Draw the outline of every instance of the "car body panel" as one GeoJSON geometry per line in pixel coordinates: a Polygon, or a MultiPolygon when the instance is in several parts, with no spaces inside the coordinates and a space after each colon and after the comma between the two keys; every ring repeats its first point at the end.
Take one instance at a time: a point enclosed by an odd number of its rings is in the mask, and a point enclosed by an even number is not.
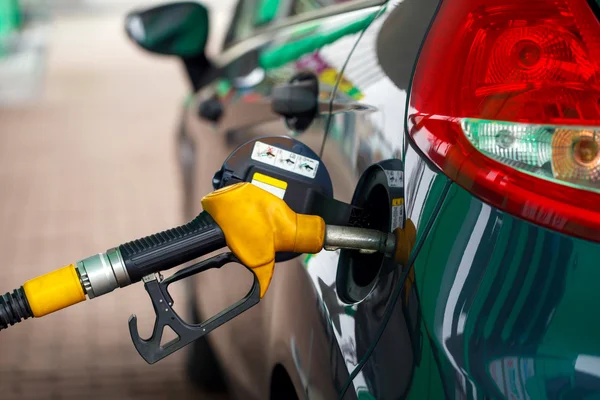
{"type": "MultiPolygon", "coordinates": [[[[322,150],[323,160],[331,175],[336,199],[350,202],[360,175],[370,164],[390,158],[401,158],[404,145],[404,111],[407,89],[391,82],[377,63],[376,42],[381,27],[394,7],[371,7],[271,32],[268,38],[258,35],[233,46],[220,59],[229,60],[221,78],[198,93],[187,109],[184,125],[194,151],[187,191],[188,217],[197,214],[202,196],[212,190],[209,178],[229,153],[243,143],[258,136],[288,134],[278,116],[271,112],[268,97],[273,86],[285,82],[300,70],[312,70],[319,78],[321,103],[330,104],[331,115],[324,112],[299,139],[316,151],[322,150]],[[196,112],[199,103],[215,95],[224,103],[225,115],[216,125],[199,119],[196,112]],[[324,46],[318,47],[311,43],[315,39],[324,46]],[[321,147],[327,128],[328,140],[321,147]],[[340,71],[344,71],[344,79],[338,80],[340,71]],[[231,52],[239,56],[231,60],[231,52]]],[[[311,398],[332,398],[337,396],[375,341],[390,299],[402,276],[399,268],[382,276],[374,291],[359,305],[346,305],[338,298],[335,288],[337,253],[323,252],[315,256],[279,264],[268,294],[260,304],[219,329],[219,333],[209,336],[232,385],[235,398],[267,398],[270,370],[277,364],[285,367],[298,391],[311,398]]],[[[212,315],[242,297],[249,283],[240,270],[226,269],[204,273],[196,278],[195,297],[203,315],[212,315]]],[[[419,204],[446,180],[431,169],[413,152],[407,151],[405,181],[419,183],[412,188],[407,183],[406,202],[407,215],[419,226],[431,216],[419,204]]],[[[347,399],[362,398],[369,393],[358,376],[352,389],[344,394],[347,399]]],[[[417,53],[413,50],[413,56],[402,59],[406,64],[413,63],[417,53]]],[[[397,323],[407,325],[402,317],[397,323]]]]}
{"type": "Polygon", "coordinates": [[[446,196],[429,198],[426,203],[443,203],[416,259],[412,270],[377,346],[361,371],[362,381],[354,385],[357,391],[367,387],[374,399],[496,398],[527,399],[562,398],[587,398],[600,391],[600,346],[597,339],[600,329],[597,318],[588,309],[599,300],[594,278],[598,275],[596,258],[600,255],[598,244],[560,234],[519,219],[487,205],[453,183],[446,196]],[[417,330],[411,351],[401,352],[410,322],[417,330]],[[401,323],[409,313],[419,318],[401,323]],[[406,370],[408,357],[413,360],[413,367],[406,370]],[[408,376],[411,385],[403,386],[408,376]]]}
{"type": "MultiPolygon", "coordinates": [[[[298,71],[312,70],[320,78],[321,100],[325,105],[330,101],[339,71],[363,28],[367,26],[364,21],[378,9],[372,7],[342,15],[334,15],[325,20],[272,34],[272,44],[266,43],[260,50],[282,49],[282,45],[304,39],[311,34],[321,38],[323,45],[283,64],[259,65],[260,52],[252,54],[255,49],[248,47],[250,53],[241,56],[223,69],[224,75],[218,80],[200,91],[189,104],[184,117],[184,136],[193,150],[193,161],[187,165],[189,178],[186,186],[187,210],[188,218],[200,212],[200,199],[212,190],[210,177],[217,171],[229,153],[247,141],[260,136],[290,134],[280,118],[270,110],[269,95],[274,85],[286,82],[298,71]],[[197,117],[198,104],[216,94],[223,103],[225,112],[219,123],[210,123],[197,117]],[[252,85],[241,85],[240,81],[250,82],[258,69],[260,78],[252,85]],[[354,22],[354,28],[345,29],[354,22]]],[[[299,258],[279,264],[268,292],[259,304],[209,335],[209,340],[222,363],[235,398],[268,398],[271,372],[276,365],[283,365],[298,390],[314,398],[332,399],[350,374],[346,368],[335,368],[335,365],[344,366],[337,341],[332,341],[331,326],[324,318],[323,300],[319,295],[299,258]]],[[[193,296],[203,316],[213,315],[242,297],[250,284],[248,273],[242,269],[227,266],[219,271],[208,271],[195,278],[193,296]]],[[[333,149],[322,158],[332,177],[336,198],[350,201],[358,176],[341,152],[333,149]]],[[[328,106],[326,112],[314,121],[311,127],[296,137],[317,152],[321,149],[327,124],[328,106]]]]}
{"type": "MultiPolygon", "coordinates": [[[[414,376],[415,366],[428,366],[433,362],[431,350],[425,340],[420,304],[417,292],[412,290],[415,283],[415,274],[413,268],[407,271],[403,266],[385,293],[387,295],[384,302],[377,308],[369,306],[372,301],[361,302],[358,307],[365,307],[364,314],[370,315],[369,320],[356,321],[361,330],[369,329],[373,338],[369,343],[369,349],[363,349],[364,365],[357,366],[354,379],[347,389],[354,391],[359,398],[393,399],[406,397],[418,377],[414,376]],[[378,314],[378,319],[372,316],[378,314]]],[[[432,225],[435,220],[450,185],[449,181],[442,174],[435,174],[428,184],[420,186],[416,194],[422,198],[425,204],[422,215],[426,215],[427,224],[421,223],[417,224],[417,244],[413,251],[412,258],[417,258],[422,250],[420,244],[428,237],[432,225]]],[[[442,398],[434,396],[430,398],[442,398]]]]}
{"type": "Polygon", "coordinates": [[[404,164],[405,212],[417,227],[422,224],[426,224],[431,216],[425,208],[425,197],[433,188],[431,183],[439,177],[439,170],[428,165],[419,153],[407,145],[405,138],[405,109],[407,105],[407,93],[420,43],[426,32],[429,21],[433,15],[438,4],[437,0],[420,0],[417,5],[415,0],[407,0],[400,3],[390,1],[377,18],[363,34],[352,53],[343,72],[346,79],[354,83],[360,92],[358,100],[337,90],[334,101],[337,106],[358,103],[368,108],[368,112],[350,110],[346,112],[334,112],[330,129],[322,154],[341,149],[348,159],[348,163],[358,176],[371,164],[391,158],[401,158],[404,164]],[[389,35],[404,37],[409,34],[413,36],[403,41],[412,45],[397,56],[391,57],[386,54],[385,65],[381,61],[381,56],[391,50],[380,44],[382,36],[389,35]],[[396,23],[405,21],[404,13],[416,12],[420,15],[410,26],[410,31],[396,23]],[[394,68],[393,82],[388,75],[388,68],[394,68]],[[402,76],[398,70],[405,71],[402,76]]]}
{"type": "MultiPolygon", "coordinates": [[[[404,161],[405,171],[406,215],[417,225],[416,259],[377,345],[351,385],[358,397],[383,399],[483,398],[539,399],[548,398],[588,398],[600,391],[600,366],[597,319],[586,311],[586,305],[596,304],[599,298],[593,290],[594,260],[600,249],[597,244],[563,235],[526,222],[486,205],[438,173],[418,151],[405,144],[404,161]]],[[[396,89],[409,87],[411,67],[399,57],[390,57],[389,51],[378,54],[386,76],[377,81],[393,80],[396,89]]],[[[434,15],[437,1],[416,5],[414,1],[406,1],[397,5],[411,16],[420,15],[423,21],[411,21],[412,26],[422,28],[428,19],[424,15],[434,15]],[[420,14],[407,12],[418,7],[420,14]]],[[[372,98],[386,99],[391,97],[392,85],[372,98]]],[[[397,32],[380,32],[379,38],[389,34],[398,39],[404,37],[397,32]]],[[[345,72],[351,77],[352,56],[345,72]]],[[[404,26],[397,22],[391,30],[404,26]]],[[[372,104],[367,95],[362,101],[372,104]]],[[[376,21],[369,29],[376,29],[376,21]]]]}
{"type": "MultiPolygon", "coordinates": [[[[231,33],[234,29],[238,15],[234,15],[229,32],[218,54],[214,54],[212,59],[215,65],[219,67],[223,67],[228,65],[253,49],[261,47],[272,42],[274,34],[290,35],[290,32],[298,31],[298,27],[313,25],[314,20],[324,20],[337,15],[346,14],[374,7],[376,8],[385,3],[385,0],[355,0],[351,1],[343,1],[318,8],[319,2],[308,2],[316,7],[314,9],[306,10],[299,14],[291,15],[282,15],[267,26],[258,27],[254,29],[242,40],[233,40],[231,33]]],[[[279,5],[282,10],[281,14],[285,14],[284,9],[289,9],[289,6],[279,5]]],[[[241,0],[238,5],[242,3],[241,0]]]]}
{"type": "MultiPolygon", "coordinates": [[[[415,224],[419,236],[426,228],[427,223],[435,216],[435,210],[426,204],[435,204],[443,194],[448,179],[426,164],[420,156],[410,147],[404,153],[404,110],[407,98],[407,88],[400,88],[388,78],[378,62],[377,40],[383,27],[390,23],[388,16],[396,10],[396,4],[388,4],[364,33],[354,49],[344,70],[344,77],[355,84],[361,97],[353,97],[342,91],[336,93],[333,102],[339,107],[344,104],[360,103],[369,111],[348,111],[334,112],[323,152],[324,158],[333,151],[341,152],[347,159],[346,163],[358,177],[371,164],[392,158],[402,158],[404,162],[405,213],[415,224]]],[[[311,258],[307,268],[320,295],[324,300],[329,319],[333,320],[333,332],[340,347],[349,372],[360,369],[346,393],[346,398],[369,398],[376,392],[375,399],[384,394],[376,390],[380,387],[374,380],[389,376],[377,372],[386,364],[404,371],[412,371],[412,341],[419,329],[413,325],[419,322],[418,311],[412,299],[406,307],[407,316],[396,312],[388,323],[397,327],[393,336],[385,335],[379,340],[388,346],[379,347],[370,355],[370,347],[375,341],[381,329],[385,312],[390,308],[393,295],[398,286],[402,286],[404,277],[400,268],[388,275],[382,275],[374,291],[361,303],[353,305],[344,304],[337,296],[335,289],[336,269],[346,266],[337,264],[337,258],[332,254],[323,252],[311,258]],[[362,370],[359,362],[365,358],[370,359],[362,370]]],[[[397,385],[389,389],[386,398],[397,398],[408,390],[411,376],[400,373],[392,378],[397,385]]],[[[407,63],[411,62],[409,57],[402,59],[407,63]]],[[[350,201],[351,197],[340,200],[350,201]]]]}
{"type": "MultiPolygon", "coordinates": [[[[320,101],[325,103],[329,101],[343,63],[357,38],[357,34],[367,25],[380,7],[370,7],[311,21],[288,27],[280,31],[272,32],[268,41],[260,41],[254,38],[248,40],[258,41],[256,45],[248,44],[244,53],[224,67],[224,75],[203,92],[207,93],[214,92],[223,104],[230,115],[238,116],[237,110],[255,106],[270,110],[269,96],[273,87],[279,84],[286,83],[297,73],[303,71],[312,71],[319,79],[320,101]]],[[[231,130],[252,125],[253,121],[241,120],[237,118],[230,118],[219,122],[220,129],[231,130]]],[[[260,115],[255,119],[259,122],[264,121],[264,116],[260,115]]],[[[279,119],[273,113],[272,119],[279,119]]],[[[248,117],[255,114],[250,112],[248,117]]]]}
{"type": "Polygon", "coordinates": [[[600,296],[594,284],[598,271],[596,259],[600,254],[598,244],[560,234],[521,220],[487,205],[457,186],[453,185],[414,265],[415,275],[423,321],[431,341],[438,350],[439,362],[438,369],[449,394],[456,398],[501,397],[518,399],[587,396],[600,390],[600,379],[597,372],[600,365],[598,337],[600,324],[588,307],[597,303],[600,296]]]}
{"type": "Polygon", "coordinates": [[[341,31],[347,26],[364,20],[378,9],[377,2],[369,0],[337,5],[324,9],[290,18],[297,25],[292,25],[286,20],[262,30],[246,40],[228,47],[214,62],[221,67],[221,76],[194,95],[186,104],[179,139],[179,158],[184,179],[184,205],[186,217],[195,214],[201,197],[213,189],[208,178],[221,166],[215,164],[222,162],[231,151],[252,138],[268,135],[290,134],[278,115],[272,112],[269,97],[273,86],[286,82],[298,72],[309,70],[319,77],[320,97],[324,111],[313,123],[308,132],[302,133],[302,141],[318,153],[321,147],[327,116],[328,105],[338,73],[358,34],[349,32],[335,41],[330,41],[322,48],[307,52],[299,60],[293,59],[281,65],[262,67],[259,63],[260,55],[307,37],[341,31]],[[215,97],[222,103],[224,110],[222,118],[216,123],[198,118],[198,110],[201,103],[215,97]],[[199,165],[212,157],[196,153],[200,145],[216,151],[224,150],[221,154],[214,154],[216,162],[206,166],[199,165]],[[320,18],[316,23],[307,19],[306,15],[320,18]],[[216,137],[218,142],[210,142],[216,137]]]}
{"type": "MultiPolygon", "coordinates": [[[[585,396],[599,389],[600,354],[596,344],[600,326],[587,309],[597,303],[594,262],[600,246],[535,226],[489,206],[451,182],[430,164],[406,137],[407,95],[419,49],[440,1],[436,0],[406,0],[379,6],[373,2],[352,2],[331,7],[335,12],[321,10],[278,21],[245,40],[230,45],[214,60],[224,75],[195,95],[185,113],[183,134],[193,150],[186,189],[188,218],[200,212],[200,198],[212,190],[210,179],[230,152],[247,140],[266,135],[293,135],[318,153],[329,170],[337,199],[350,203],[361,174],[374,163],[390,158],[403,159],[404,215],[415,224],[417,235],[412,269],[398,268],[381,276],[374,290],[359,304],[344,304],[335,291],[339,252],[324,252],[278,264],[270,289],[260,304],[209,335],[236,398],[268,398],[271,371],[278,365],[285,367],[300,397],[327,399],[339,397],[343,389],[345,399],[505,398],[532,399],[585,396]],[[270,111],[269,96],[274,85],[284,83],[301,70],[312,70],[319,78],[321,103],[327,106],[308,131],[297,135],[288,131],[281,119],[270,111]],[[200,102],[216,95],[225,106],[224,118],[215,124],[200,119],[196,113],[200,102]]],[[[251,279],[242,269],[226,268],[201,274],[194,281],[194,295],[203,315],[210,316],[244,296],[251,279]]]]}

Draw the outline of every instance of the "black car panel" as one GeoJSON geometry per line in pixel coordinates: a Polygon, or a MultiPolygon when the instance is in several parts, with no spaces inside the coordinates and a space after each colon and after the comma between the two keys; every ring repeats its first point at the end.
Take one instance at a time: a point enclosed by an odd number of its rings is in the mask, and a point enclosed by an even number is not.
{"type": "MultiPolygon", "coordinates": [[[[360,96],[349,96],[343,85],[338,86],[334,103],[359,103],[368,108],[370,112],[334,112],[323,151],[324,155],[341,148],[346,157],[346,162],[359,174],[375,162],[391,158],[401,158],[404,165],[403,183],[404,191],[402,214],[413,222],[418,230],[434,218],[436,212],[427,206],[426,196],[434,197],[444,188],[447,178],[428,166],[408,144],[405,138],[405,112],[407,105],[407,95],[419,49],[438,4],[437,0],[409,0],[401,2],[389,2],[381,15],[371,24],[353,50],[344,71],[344,78],[360,91],[360,96]]],[[[423,356],[424,337],[420,316],[418,294],[414,287],[414,272],[398,268],[394,273],[382,276],[371,294],[354,307],[353,317],[355,321],[354,350],[355,369],[352,373],[353,383],[346,382],[347,390],[355,393],[358,398],[396,399],[406,397],[410,391],[415,365],[432,362],[431,351],[423,356]]],[[[338,268],[345,268],[341,263],[338,268]]]]}

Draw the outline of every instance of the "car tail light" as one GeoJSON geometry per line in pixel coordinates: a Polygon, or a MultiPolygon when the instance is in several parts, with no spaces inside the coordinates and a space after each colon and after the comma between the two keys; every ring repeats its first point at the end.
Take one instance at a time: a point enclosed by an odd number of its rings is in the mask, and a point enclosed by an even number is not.
{"type": "Polygon", "coordinates": [[[413,80],[408,120],[409,134],[424,155],[454,181],[487,203],[522,218],[564,233],[600,242],[600,24],[590,5],[584,0],[443,0],[420,54],[413,80]]]}

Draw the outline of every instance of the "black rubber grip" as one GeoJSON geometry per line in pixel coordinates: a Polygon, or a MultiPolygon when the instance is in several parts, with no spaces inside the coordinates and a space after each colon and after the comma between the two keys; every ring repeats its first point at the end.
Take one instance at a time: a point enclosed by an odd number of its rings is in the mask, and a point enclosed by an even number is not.
{"type": "Polygon", "coordinates": [[[2,330],[21,321],[21,320],[33,317],[33,315],[22,287],[15,290],[11,293],[7,293],[1,296],[0,297],[0,330],[2,330]]]}
{"type": "Polygon", "coordinates": [[[207,212],[202,212],[199,216],[187,224],[120,245],[119,248],[132,283],[141,280],[145,275],[169,269],[226,246],[225,236],[220,228],[207,212]]]}

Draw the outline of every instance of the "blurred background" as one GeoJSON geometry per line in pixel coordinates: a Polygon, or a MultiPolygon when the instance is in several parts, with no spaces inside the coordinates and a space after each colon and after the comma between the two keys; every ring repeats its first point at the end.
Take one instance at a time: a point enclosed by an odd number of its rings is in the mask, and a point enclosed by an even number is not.
{"type": "MultiPolygon", "coordinates": [[[[153,56],[138,49],[126,37],[122,23],[128,10],[158,3],[154,0],[129,1],[125,0],[0,0],[0,222],[0,280],[5,290],[20,286],[26,280],[128,240],[182,223],[180,180],[175,161],[175,132],[181,103],[186,99],[188,84],[179,63],[173,58],[153,56]]],[[[185,381],[182,350],[154,366],[147,365],[136,352],[129,336],[127,321],[132,311],[138,315],[143,334],[149,334],[154,315],[143,285],[133,285],[114,294],[75,306],[31,323],[27,321],[0,334],[0,399],[125,398],[218,398],[200,393],[185,381]]],[[[211,11],[211,41],[208,51],[219,45],[220,33],[227,24],[233,0],[204,1],[211,11]]]]}

